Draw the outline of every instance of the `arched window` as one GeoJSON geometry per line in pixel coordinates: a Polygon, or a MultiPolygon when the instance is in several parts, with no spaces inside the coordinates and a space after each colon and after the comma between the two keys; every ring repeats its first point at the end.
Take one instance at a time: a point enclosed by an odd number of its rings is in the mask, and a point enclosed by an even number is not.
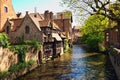
{"type": "Polygon", "coordinates": [[[4,6],[4,12],[7,13],[8,11],[8,7],[4,6]]]}
{"type": "Polygon", "coordinates": [[[9,34],[9,33],[10,29],[9,31],[10,27],[8,25],[6,28],[6,33],[9,34]]]}
{"type": "Polygon", "coordinates": [[[25,33],[28,34],[30,30],[28,25],[27,27],[26,25],[25,29],[25,33]]]}

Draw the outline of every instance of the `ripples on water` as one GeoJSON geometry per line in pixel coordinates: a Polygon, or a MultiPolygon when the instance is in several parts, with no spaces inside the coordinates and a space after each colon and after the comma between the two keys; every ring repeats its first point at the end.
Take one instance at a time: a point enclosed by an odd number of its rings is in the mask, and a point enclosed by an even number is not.
{"type": "Polygon", "coordinates": [[[54,61],[49,61],[48,63],[44,64],[42,64],[42,65],[26,75],[20,78],[19,80],[117,80],[113,68],[110,63],[109,59],[103,54],[97,53],[88,53],[80,46],[74,46],[72,52],[73,53],[65,53],[65,54],[60,57],[62,58],[57,59],[54,61]]]}

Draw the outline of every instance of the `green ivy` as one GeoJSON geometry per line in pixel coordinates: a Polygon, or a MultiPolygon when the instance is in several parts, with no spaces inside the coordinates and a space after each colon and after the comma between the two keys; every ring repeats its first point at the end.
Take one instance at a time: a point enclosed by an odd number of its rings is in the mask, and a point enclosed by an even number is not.
{"type": "Polygon", "coordinates": [[[8,71],[2,71],[4,72],[0,72],[0,78],[7,76],[9,73],[8,71]]]}
{"type": "Polygon", "coordinates": [[[26,42],[26,44],[32,46],[34,48],[36,49],[34,50],[40,50],[41,46],[41,45],[37,40],[33,39],[31,40],[26,42]]]}
{"type": "Polygon", "coordinates": [[[35,61],[34,60],[30,60],[27,62],[19,63],[14,65],[9,68],[9,72],[13,72],[27,67],[33,65],[35,61]]]}
{"type": "Polygon", "coordinates": [[[22,62],[26,62],[25,61],[26,54],[28,50],[28,45],[14,45],[16,46],[11,46],[9,49],[13,51],[15,51],[15,53],[17,53],[19,57],[19,62],[24,63],[22,62]]]}
{"type": "Polygon", "coordinates": [[[70,48],[68,43],[68,39],[66,39],[65,42],[65,51],[66,53],[70,51],[70,48]]]}
{"type": "Polygon", "coordinates": [[[25,44],[24,39],[24,35],[18,38],[18,44],[25,44]]]}
{"type": "Polygon", "coordinates": [[[8,48],[10,44],[8,40],[8,38],[6,34],[2,33],[0,33],[0,47],[8,48]]]}

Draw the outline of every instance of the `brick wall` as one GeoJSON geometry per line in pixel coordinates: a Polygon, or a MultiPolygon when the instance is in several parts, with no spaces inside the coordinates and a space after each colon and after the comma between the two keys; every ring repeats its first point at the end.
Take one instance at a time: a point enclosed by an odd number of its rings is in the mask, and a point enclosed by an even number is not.
{"type": "Polygon", "coordinates": [[[4,26],[5,22],[6,22],[7,18],[15,18],[16,16],[15,12],[12,5],[12,0],[0,0],[0,32],[4,26]],[[7,13],[6,11],[7,8],[7,13]],[[6,8],[6,9],[5,10],[5,8],[6,8]]]}

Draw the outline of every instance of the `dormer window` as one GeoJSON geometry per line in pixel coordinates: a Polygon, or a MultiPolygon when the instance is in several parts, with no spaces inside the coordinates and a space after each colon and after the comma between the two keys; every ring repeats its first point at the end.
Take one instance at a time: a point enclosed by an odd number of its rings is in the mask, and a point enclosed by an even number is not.
{"type": "Polygon", "coordinates": [[[28,34],[30,30],[28,25],[27,27],[26,25],[25,29],[25,33],[28,34]]]}
{"type": "Polygon", "coordinates": [[[7,13],[8,11],[8,7],[4,6],[4,12],[7,13]]]}

